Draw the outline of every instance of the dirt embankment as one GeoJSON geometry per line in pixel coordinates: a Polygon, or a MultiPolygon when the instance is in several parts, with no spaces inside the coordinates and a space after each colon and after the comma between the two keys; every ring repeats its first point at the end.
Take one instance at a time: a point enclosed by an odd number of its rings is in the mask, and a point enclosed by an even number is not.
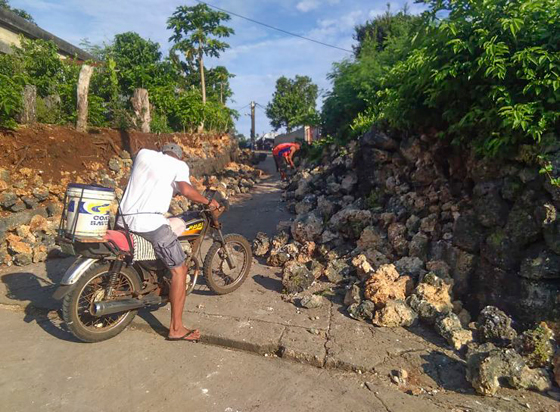
{"type": "Polygon", "coordinates": [[[120,156],[124,149],[132,155],[142,148],[158,149],[166,142],[173,141],[183,146],[187,160],[196,165],[200,163],[199,167],[192,167],[195,176],[209,171],[208,164],[231,149],[233,143],[229,136],[212,134],[153,134],[134,131],[122,131],[105,128],[95,129],[85,134],[69,128],[49,125],[37,125],[32,127],[22,127],[16,131],[0,131],[0,167],[17,174],[21,167],[39,171],[44,182],[55,182],[66,174],[91,169],[94,163],[106,165],[113,156],[120,156]],[[204,166],[199,159],[208,160],[204,166]]]}

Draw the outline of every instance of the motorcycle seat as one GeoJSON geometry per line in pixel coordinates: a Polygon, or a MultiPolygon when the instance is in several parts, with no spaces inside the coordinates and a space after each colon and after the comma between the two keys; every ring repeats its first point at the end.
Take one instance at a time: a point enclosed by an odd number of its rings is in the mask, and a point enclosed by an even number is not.
{"type": "Polygon", "coordinates": [[[125,231],[117,230],[107,230],[104,240],[112,243],[119,249],[124,252],[131,252],[130,248],[130,244],[133,244],[133,240],[131,239],[129,244],[126,233],[125,231]]]}

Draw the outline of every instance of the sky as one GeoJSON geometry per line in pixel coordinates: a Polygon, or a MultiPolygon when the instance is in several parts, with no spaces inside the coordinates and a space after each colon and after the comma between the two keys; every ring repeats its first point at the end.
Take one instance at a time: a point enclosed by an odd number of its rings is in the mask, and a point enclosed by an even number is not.
{"type": "MultiPolygon", "coordinates": [[[[250,132],[249,102],[254,101],[265,107],[273,95],[277,78],[283,76],[307,75],[318,85],[321,92],[318,103],[319,107],[325,93],[331,88],[327,76],[334,62],[353,57],[350,53],[327,47],[281,33],[233,16],[227,24],[235,30],[235,35],[226,40],[232,46],[217,59],[207,61],[208,66],[223,65],[236,76],[231,81],[234,94],[230,107],[238,109],[241,115],[236,124],[237,131],[248,136],[250,132]]],[[[111,41],[114,35],[122,32],[133,31],[160,44],[164,53],[170,46],[168,39],[171,33],[166,28],[166,22],[178,5],[195,5],[195,0],[10,0],[10,6],[24,9],[31,14],[40,27],[77,46],[86,37],[93,45],[111,41]]],[[[384,0],[209,0],[208,3],[294,33],[346,49],[352,50],[354,27],[384,12],[388,2],[384,0]]],[[[256,110],[256,133],[261,134],[272,130],[264,111],[259,105],[256,110]]],[[[391,10],[398,11],[406,4],[404,0],[390,1],[391,10]]],[[[411,3],[409,7],[411,13],[419,13],[421,6],[411,3]]]]}

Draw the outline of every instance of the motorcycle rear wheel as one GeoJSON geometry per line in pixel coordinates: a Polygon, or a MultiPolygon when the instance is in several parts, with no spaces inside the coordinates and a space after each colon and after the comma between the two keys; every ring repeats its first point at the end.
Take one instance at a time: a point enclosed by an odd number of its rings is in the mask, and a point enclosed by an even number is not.
{"type": "Polygon", "coordinates": [[[230,269],[225,256],[225,252],[221,243],[216,241],[210,248],[205,258],[203,266],[203,273],[208,287],[217,294],[221,295],[233,292],[241,286],[248,276],[251,268],[252,260],[252,253],[251,246],[244,236],[237,234],[229,234],[224,236],[225,244],[236,266],[234,269],[230,269]]]}
{"type": "MultiPolygon", "coordinates": [[[[104,300],[110,276],[110,262],[100,262],[95,264],[81,277],[73,288],[64,298],[62,309],[63,318],[68,328],[76,338],[82,341],[92,343],[109,339],[119,334],[131,323],[137,312],[136,310],[98,317],[92,315],[91,308],[94,303],[104,300]]],[[[136,271],[130,268],[123,267],[117,276],[117,281],[114,289],[123,297],[132,297],[133,292],[139,292],[142,288],[142,283],[136,271]]]]}

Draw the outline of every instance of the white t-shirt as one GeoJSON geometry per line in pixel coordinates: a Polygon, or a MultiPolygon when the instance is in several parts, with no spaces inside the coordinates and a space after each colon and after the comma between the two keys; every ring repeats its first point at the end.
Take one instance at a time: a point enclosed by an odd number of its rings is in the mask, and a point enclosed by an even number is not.
{"type": "Polygon", "coordinates": [[[190,174],[188,165],[184,162],[160,152],[146,149],[142,149],[138,153],[134,163],[131,175],[123,198],[121,202],[121,211],[130,230],[136,232],[147,232],[155,230],[161,226],[168,223],[163,214],[168,211],[173,194],[179,191],[175,182],[185,182],[190,184],[190,174]]]}

